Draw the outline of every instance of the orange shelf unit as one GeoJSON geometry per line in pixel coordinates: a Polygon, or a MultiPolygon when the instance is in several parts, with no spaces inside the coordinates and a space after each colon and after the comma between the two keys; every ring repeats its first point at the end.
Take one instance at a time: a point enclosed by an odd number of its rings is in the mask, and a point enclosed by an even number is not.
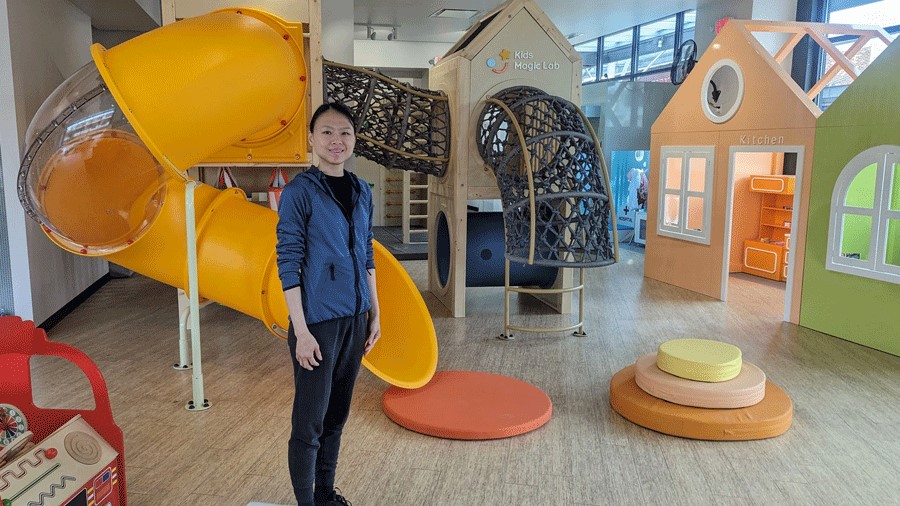
{"type": "Polygon", "coordinates": [[[789,239],[792,222],[793,198],[795,187],[795,177],[779,175],[751,176],[750,191],[761,195],[759,236],[756,240],[747,240],[744,244],[744,260],[741,271],[779,281],[785,281],[787,277],[787,266],[789,255],[789,239]]]}
{"type": "Polygon", "coordinates": [[[746,240],[744,243],[744,259],[742,267],[743,272],[771,279],[778,281],[782,281],[783,247],[769,243],[752,240],[746,240]]]}

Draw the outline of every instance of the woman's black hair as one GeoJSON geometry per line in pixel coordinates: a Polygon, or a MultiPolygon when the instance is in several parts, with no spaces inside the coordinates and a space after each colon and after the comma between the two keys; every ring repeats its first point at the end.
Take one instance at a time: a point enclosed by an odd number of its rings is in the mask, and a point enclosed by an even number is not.
{"type": "Polygon", "coordinates": [[[333,110],[346,117],[349,121],[355,134],[356,122],[352,111],[344,104],[337,102],[332,102],[328,103],[324,103],[316,109],[311,118],[309,129],[310,132],[314,131],[314,127],[319,117],[328,110],[333,110]]]}

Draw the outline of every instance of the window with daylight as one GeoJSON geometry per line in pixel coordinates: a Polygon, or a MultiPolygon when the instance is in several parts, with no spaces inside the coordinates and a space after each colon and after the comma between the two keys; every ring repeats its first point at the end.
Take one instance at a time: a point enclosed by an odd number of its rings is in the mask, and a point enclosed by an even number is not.
{"type": "Polygon", "coordinates": [[[670,69],[674,61],[676,48],[685,40],[693,39],[695,30],[696,14],[695,10],[687,10],[665,17],[581,43],[574,47],[581,56],[583,61],[582,84],[615,80],[654,82],[670,82],[670,69]]]}
{"type": "Polygon", "coordinates": [[[632,74],[633,27],[627,30],[603,37],[602,46],[601,71],[600,80],[609,79],[632,74]]]}
{"type": "Polygon", "coordinates": [[[826,269],[889,282],[900,284],[900,146],[879,146],[867,150],[854,157],[841,173],[833,190],[828,241],[829,246],[826,258],[826,269]]]}
{"type": "MultiPolygon", "coordinates": [[[[893,38],[900,34],[900,11],[897,7],[896,0],[831,0],[827,5],[826,21],[830,23],[872,25],[883,27],[893,38]]],[[[853,80],[841,69],[817,97],[817,103],[822,110],[826,110],[850,84],[853,80]]],[[[858,74],[863,72],[887,47],[881,40],[872,39],[850,58],[858,74]]],[[[829,37],[830,42],[843,52],[850,48],[857,40],[857,36],[838,35],[829,37]]],[[[819,78],[835,63],[830,55],[823,54],[818,71],[819,78]]]]}
{"type": "Polygon", "coordinates": [[[661,149],[660,185],[657,224],[657,234],[708,245],[710,241],[710,231],[713,179],[714,147],[665,147],[661,149]]]}
{"type": "Polygon", "coordinates": [[[593,39],[593,40],[573,46],[582,58],[582,82],[593,82],[597,80],[598,47],[599,39],[593,39]]]}
{"type": "Polygon", "coordinates": [[[659,70],[665,70],[667,74],[673,63],[677,29],[677,16],[671,16],[639,27],[637,73],[641,74],[659,70]]]}

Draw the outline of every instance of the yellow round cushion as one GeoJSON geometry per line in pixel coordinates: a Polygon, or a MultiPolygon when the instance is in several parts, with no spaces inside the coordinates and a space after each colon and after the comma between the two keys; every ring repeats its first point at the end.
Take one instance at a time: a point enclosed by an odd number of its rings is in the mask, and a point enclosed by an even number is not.
{"type": "Polygon", "coordinates": [[[657,354],[657,365],[659,369],[673,375],[691,380],[707,382],[717,382],[726,381],[734,378],[740,373],[742,366],[741,350],[735,346],[724,342],[694,338],[670,340],[660,345],[657,354]]]}

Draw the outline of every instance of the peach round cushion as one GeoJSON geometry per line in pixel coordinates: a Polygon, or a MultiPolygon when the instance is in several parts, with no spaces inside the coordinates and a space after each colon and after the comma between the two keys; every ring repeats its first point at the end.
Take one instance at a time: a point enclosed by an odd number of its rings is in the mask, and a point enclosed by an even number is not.
{"type": "Polygon", "coordinates": [[[650,353],[639,358],[635,364],[635,379],[638,386],[650,395],[669,402],[693,407],[727,409],[749,407],[763,400],[765,393],[766,376],[763,371],[751,363],[744,361],[740,373],[732,380],[721,382],[700,382],[681,378],[667,373],[657,368],[657,353],[650,353]]]}
{"type": "Polygon", "coordinates": [[[610,402],[614,410],[633,423],[658,432],[680,437],[705,440],[750,440],[770,438],[783,434],[789,429],[792,421],[792,402],[786,393],[767,379],[765,397],[761,402],[750,407],[733,409],[713,409],[684,406],[658,399],[643,391],[635,382],[635,366],[631,365],[615,374],[610,382],[610,402]]]}
{"type": "Polygon", "coordinates": [[[734,378],[740,373],[742,361],[741,350],[733,345],[718,341],[702,339],[676,339],[665,342],[659,346],[657,357],[657,365],[661,370],[673,375],[695,381],[714,382],[726,381],[734,378]]]}

